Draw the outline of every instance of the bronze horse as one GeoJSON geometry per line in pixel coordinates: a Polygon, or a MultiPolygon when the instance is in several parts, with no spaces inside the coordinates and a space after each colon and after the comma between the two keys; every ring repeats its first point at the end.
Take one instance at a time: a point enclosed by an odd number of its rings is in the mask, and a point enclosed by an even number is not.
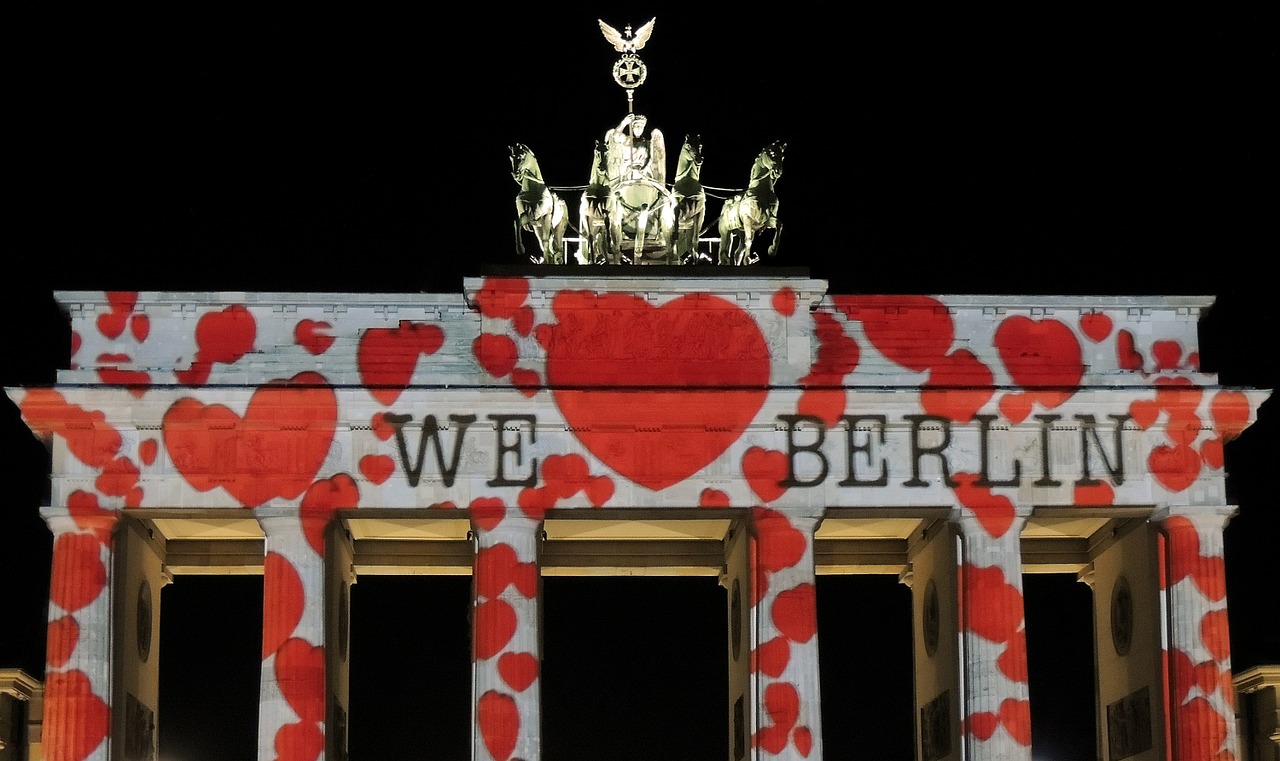
{"type": "Polygon", "coordinates": [[[724,201],[719,220],[720,246],[718,260],[720,264],[742,265],[757,261],[759,257],[752,250],[757,234],[763,230],[774,230],[773,240],[768,250],[770,256],[776,254],[780,229],[778,218],[779,201],[774,188],[782,172],[785,142],[775,141],[762,150],[753,163],[747,189],[724,201]]]}
{"type": "Polygon", "coordinates": [[[534,232],[540,253],[529,257],[533,263],[563,264],[565,259],[563,240],[568,221],[567,205],[544,181],[538,162],[531,149],[521,143],[510,147],[510,157],[513,179],[521,187],[515,201],[517,214],[515,225],[516,248],[519,254],[525,254],[525,246],[521,231],[534,232]]]}
{"type": "Polygon", "coordinates": [[[696,263],[699,258],[697,247],[703,228],[706,210],[706,193],[700,181],[700,172],[703,160],[701,135],[691,134],[686,137],[679,156],[675,180],[672,189],[676,220],[673,231],[675,261],[681,263],[696,263]]]}
{"type": "Polygon", "coordinates": [[[585,263],[617,263],[617,256],[614,250],[610,224],[611,206],[614,200],[608,176],[608,157],[605,143],[597,138],[589,182],[582,194],[579,207],[579,233],[582,239],[581,260],[585,263]]]}

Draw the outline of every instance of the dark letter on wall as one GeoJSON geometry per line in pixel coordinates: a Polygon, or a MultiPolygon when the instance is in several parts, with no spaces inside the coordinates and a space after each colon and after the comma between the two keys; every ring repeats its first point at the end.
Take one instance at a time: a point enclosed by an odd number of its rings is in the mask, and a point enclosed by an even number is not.
{"type": "Polygon", "coordinates": [[[523,465],[523,440],[518,430],[515,433],[515,441],[508,443],[503,436],[509,421],[522,421],[528,425],[530,443],[536,442],[536,417],[531,415],[488,415],[489,419],[495,422],[496,435],[495,460],[495,475],[493,479],[486,482],[489,487],[508,486],[535,487],[537,482],[537,458],[532,458],[530,462],[529,475],[522,479],[510,479],[506,477],[504,466],[505,455],[512,452],[515,456],[515,464],[519,466],[523,465]]]}
{"type": "Polygon", "coordinates": [[[818,417],[806,415],[779,415],[778,419],[787,424],[787,443],[788,473],[786,479],[778,483],[784,487],[809,487],[821,484],[825,479],[829,471],[829,462],[821,450],[825,437],[825,427],[818,417]],[[796,478],[795,458],[798,452],[809,452],[818,458],[821,466],[820,474],[814,479],[809,481],[801,481],[796,478]],[[813,442],[807,445],[798,445],[794,440],[797,425],[802,422],[812,423],[816,434],[813,442]]]}
{"type": "Polygon", "coordinates": [[[412,416],[393,413],[386,413],[383,419],[394,428],[402,465],[410,487],[416,487],[420,480],[428,439],[434,444],[435,455],[443,485],[447,487],[452,487],[458,469],[463,440],[468,426],[476,420],[476,415],[450,415],[449,419],[457,429],[451,462],[447,467],[444,461],[444,453],[439,437],[439,428],[435,417],[431,415],[424,416],[417,451],[417,461],[411,465],[403,429],[404,425],[412,420],[412,416]]]}
{"type": "Polygon", "coordinates": [[[839,482],[839,486],[882,487],[888,484],[887,462],[880,460],[880,476],[873,480],[861,480],[857,477],[855,465],[855,454],[860,452],[866,454],[868,465],[872,465],[872,452],[873,430],[866,430],[867,436],[865,444],[855,444],[855,432],[857,427],[867,421],[875,423],[874,430],[879,432],[879,445],[884,446],[886,439],[886,417],[881,415],[866,415],[862,416],[845,416],[841,418],[847,425],[847,443],[846,478],[839,482]]]}
{"type": "Polygon", "coordinates": [[[1122,436],[1124,424],[1131,419],[1131,415],[1108,415],[1115,422],[1114,435],[1114,445],[1116,460],[1114,467],[1106,453],[1097,431],[1096,419],[1090,415],[1075,415],[1080,424],[1081,446],[1081,478],[1076,481],[1077,486],[1090,486],[1102,483],[1091,476],[1089,439],[1092,440],[1102,460],[1103,465],[1115,485],[1122,485],[1124,481],[1124,470],[1122,436]]]}
{"type": "Polygon", "coordinates": [[[904,418],[912,423],[911,440],[912,478],[902,485],[910,487],[926,487],[930,484],[920,477],[920,460],[925,455],[936,455],[940,460],[943,483],[952,489],[959,484],[951,477],[949,465],[945,452],[950,443],[951,436],[950,421],[944,417],[924,415],[905,415],[904,418]],[[923,447],[920,442],[920,432],[924,423],[937,423],[942,432],[942,441],[934,447],[923,447]]]}

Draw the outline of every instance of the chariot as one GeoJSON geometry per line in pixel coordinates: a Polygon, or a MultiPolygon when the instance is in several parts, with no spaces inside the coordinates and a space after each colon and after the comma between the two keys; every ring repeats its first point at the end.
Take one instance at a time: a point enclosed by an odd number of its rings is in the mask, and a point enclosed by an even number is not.
{"type": "Polygon", "coordinates": [[[634,53],[646,43],[654,25],[652,20],[632,33],[629,25],[623,33],[599,22],[605,37],[622,55],[614,70],[615,81],[627,90],[628,112],[618,125],[596,140],[589,181],[581,186],[552,186],[545,181],[532,151],[522,143],[511,147],[512,176],[520,186],[515,230],[517,251],[536,263],[567,264],[750,264],[760,260],[756,248],[759,233],[772,232],[767,255],[777,253],[781,227],[777,217],[778,199],[773,187],[781,174],[784,144],[778,140],[765,147],[755,159],[747,185],[741,189],[706,188],[701,184],[702,138],[697,134],[687,134],[681,147],[673,183],[667,183],[665,138],[659,129],[646,132],[647,118],[632,111],[632,91],[644,81],[644,64],[634,53]],[[723,192],[719,216],[707,217],[708,190],[723,192]],[[580,192],[576,223],[568,217],[565,193],[580,192]],[[529,254],[526,239],[531,233],[538,250],[529,254]],[[718,237],[702,238],[709,227],[718,231],[718,237]]]}

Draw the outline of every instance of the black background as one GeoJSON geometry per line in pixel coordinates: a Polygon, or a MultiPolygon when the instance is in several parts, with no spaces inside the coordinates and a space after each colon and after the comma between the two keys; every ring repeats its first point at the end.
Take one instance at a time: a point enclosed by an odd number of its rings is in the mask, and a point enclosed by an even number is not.
{"type": "MultiPolygon", "coordinates": [[[[741,187],[755,152],[776,138],[789,144],[779,191],[785,235],[776,266],[806,267],[834,293],[1210,295],[1218,299],[1202,324],[1202,365],[1228,386],[1277,386],[1275,191],[1274,49],[1262,14],[1098,9],[858,11],[827,3],[787,3],[767,10],[716,4],[639,10],[475,4],[415,15],[346,8],[210,6],[89,10],[43,4],[21,8],[13,25],[7,111],[6,331],[0,377],[6,387],[50,384],[68,361],[69,331],[52,298],[53,290],[452,292],[485,264],[516,264],[508,145],[529,144],[553,186],[585,182],[592,141],[627,113],[626,98],[608,75],[617,56],[597,30],[597,17],[617,27],[658,19],[642,55],[650,71],[634,102],[675,153],[686,132],[703,135],[707,186],[741,187]]],[[[723,720],[715,692],[721,642],[690,635],[693,662],[663,673],[672,656],[615,675],[608,661],[645,650],[628,633],[656,634],[650,616],[698,624],[716,593],[692,583],[566,580],[548,583],[547,614],[570,634],[548,635],[544,684],[548,717],[543,758],[722,757],[723,741],[698,755],[699,727],[723,720]],[[638,708],[596,714],[619,684],[638,708]],[[588,608],[610,599],[632,601],[637,614],[588,608]],[[587,622],[603,621],[609,635],[584,635],[587,622]],[[586,656],[602,639],[620,651],[586,656]]],[[[465,723],[469,674],[446,654],[466,649],[466,620],[426,620],[405,599],[467,599],[466,583],[372,580],[353,589],[353,643],[367,689],[391,695],[352,716],[353,749],[365,725],[357,758],[396,757],[395,733],[430,759],[466,756],[465,728],[436,741],[430,726],[465,723]],[[416,671],[394,655],[428,635],[439,658],[416,671]]],[[[261,592],[252,579],[220,580],[213,606],[197,578],[166,588],[161,657],[175,666],[162,695],[162,748],[179,760],[252,758],[261,592]],[[238,684],[241,698],[224,699],[221,683],[238,684]],[[213,662],[223,646],[240,668],[213,662]]],[[[1279,527],[1265,475],[1278,450],[1276,402],[1269,401],[1255,426],[1227,447],[1230,500],[1241,507],[1226,532],[1233,665],[1280,663],[1280,636],[1268,621],[1279,585],[1272,538],[1279,527]]],[[[8,403],[2,409],[9,502],[0,512],[0,664],[42,673],[50,537],[36,511],[47,498],[47,456],[8,403]]],[[[1092,758],[1088,658],[1078,631],[1052,618],[1065,608],[1087,616],[1088,589],[1072,580],[1027,579],[1037,759],[1092,758]],[[1086,691],[1053,703],[1066,681],[1086,691]]],[[[904,586],[870,580],[820,586],[824,599],[877,601],[895,608],[826,605],[822,656],[824,670],[846,668],[836,644],[874,633],[862,647],[890,661],[909,633],[904,586]]],[[[855,686],[824,704],[828,750],[883,741],[880,758],[909,753],[910,732],[859,720],[877,710],[909,720],[881,690],[855,686]]],[[[848,677],[879,686],[911,679],[902,669],[848,677]]]]}

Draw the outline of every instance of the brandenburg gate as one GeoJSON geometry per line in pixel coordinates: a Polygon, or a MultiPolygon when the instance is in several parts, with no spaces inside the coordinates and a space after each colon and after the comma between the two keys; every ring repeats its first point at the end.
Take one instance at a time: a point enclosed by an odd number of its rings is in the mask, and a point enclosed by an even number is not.
{"type": "Polygon", "coordinates": [[[471,573],[472,758],[482,761],[540,758],[540,581],[544,572],[613,573],[658,565],[676,574],[717,573],[726,594],[728,761],[823,758],[815,575],[896,572],[912,591],[917,759],[1032,759],[1022,574],[1074,572],[1093,588],[1098,744],[1137,759],[1237,759],[1221,536],[1234,508],[1226,502],[1223,444],[1251,425],[1267,391],[1224,387],[1198,367],[1197,323],[1211,297],[838,295],[796,268],[567,267],[478,272],[456,293],[56,292],[73,332],[70,361],[52,387],[7,389],[26,423],[52,449],[51,501],[41,510],[54,535],[44,717],[46,758],[104,761],[154,753],[158,711],[160,590],[175,573],[261,573],[264,593],[258,759],[346,759],[350,586],[361,572],[471,573]]]}

